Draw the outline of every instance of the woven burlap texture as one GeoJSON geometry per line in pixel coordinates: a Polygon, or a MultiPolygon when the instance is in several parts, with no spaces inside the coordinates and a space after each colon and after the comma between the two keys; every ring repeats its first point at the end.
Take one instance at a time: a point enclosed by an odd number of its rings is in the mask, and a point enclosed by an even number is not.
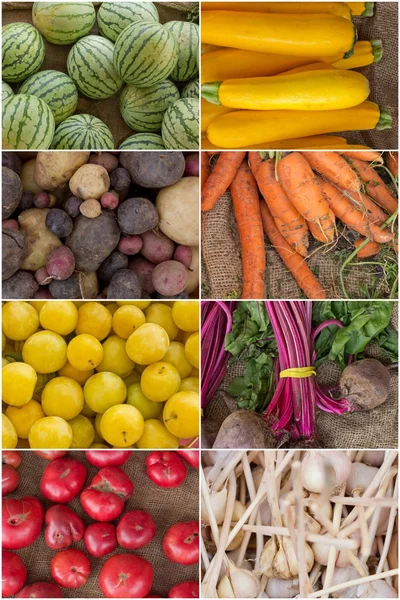
{"type": "MultiPolygon", "coordinates": [[[[152,593],[166,598],[170,589],[175,585],[187,580],[198,580],[198,565],[184,566],[173,563],[165,557],[162,547],[162,540],[168,528],[178,522],[199,520],[199,471],[188,466],[187,478],[183,485],[177,488],[167,489],[156,486],[146,475],[145,460],[148,452],[136,450],[121,468],[128,474],[135,486],[134,494],[125,504],[124,515],[128,510],[140,509],[150,513],[156,523],[157,531],[155,538],[146,546],[132,553],[147,559],[152,564],[154,575],[152,593]]],[[[8,497],[20,498],[31,495],[39,499],[46,510],[53,504],[42,496],[39,486],[41,477],[48,461],[38,457],[31,450],[21,450],[22,462],[18,470],[20,477],[20,483],[16,491],[8,497]]],[[[42,581],[52,581],[50,574],[50,561],[56,553],[44,543],[44,526],[39,537],[32,545],[17,552],[21,557],[28,571],[28,577],[26,585],[42,581]]],[[[85,585],[75,590],[63,588],[64,597],[87,598],[99,598],[104,597],[98,584],[98,577],[105,560],[114,554],[131,552],[118,546],[113,553],[99,559],[88,555],[91,565],[91,573],[85,585]]],[[[86,460],[84,452],[70,451],[68,457],[80,460],[87,467],[87,485],[99,470],[86,460]]],[[[78,496],[68,506],[82,518],[87,526],[93,521],[81,507],[78,496]]],[[[86,552],[82,541],[71,546],[86,552]]]]}
{"type": "MultiPolygon", "coordinates": [[[[396,369],[391,369],[391,375],[390,394],[385,403],[371,411],[363,411],[339,416],[317,410],[317,427],[318,437],[322,447],[332,449],[365,448],[371,449],[380,448],[396,448],[398,443],[398,374],[396,369]]],[[[207,406],[205,410],[205,416],[220,425],[228,415],[236,409],[235,401],[227,402],[225,395],[217,395],[207,406]]],[[[335,362],[325,362],[318,369],[317,375],[319,383],[323,386],[329,387],[338,385],[341,371],[335,362]]],[[[227,373],[220,387],[225,392],[234,378],[243,374],[243,364],[239,363],[228,366],[227,373]]],[[[371,342],[366,349],[365,355],[385,362],[384,356],[375,343],[371,342]]],[[[392,315],[391,324],[398,331],[398,308],[396,303],[392,315]]]]}
{"type": "MultiPolygon", "coordinates": [[[[83,97],[80,93],[76,114],[90,114],[99,118],[109,127],[113,134],[116,148],[128,137],[135,132],[125,124],[120,114],[119,107],[119,93],[106,100],[95,100],[83,97]]],[[[72,45],[54,45],[45,41],[45,59],[40,71],[51,69],[67,73],[67,57],[72,45]]],[[[2,12],[3,26],[14,22],[27,22],[32,23],[32,3],[15,3],[4,3],[2,12]]],[[[182,2],[182,10],[176,10],[177,3],[163,3],[155,2],[160,18],[160,22],[163,23],[174,20],[187,20],[187,13],[196,6],[197,2],[182,2]]],[[[88,35],[98,35],[97,22],[88,35]]],[[[16,92],[20,84],[11,85],[16,92]]]]}

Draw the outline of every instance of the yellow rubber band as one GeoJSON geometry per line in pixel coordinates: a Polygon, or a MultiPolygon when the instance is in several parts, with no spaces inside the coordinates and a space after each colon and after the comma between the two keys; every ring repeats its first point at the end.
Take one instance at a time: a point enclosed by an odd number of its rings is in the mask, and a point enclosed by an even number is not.
{"type": "Polygon", "coordinates": [[[304,378],[316,375],[316,369],[312,366],[306,366],[308,367],[291,368],[284,370],[280,372],[280,378],[304,378]]]}

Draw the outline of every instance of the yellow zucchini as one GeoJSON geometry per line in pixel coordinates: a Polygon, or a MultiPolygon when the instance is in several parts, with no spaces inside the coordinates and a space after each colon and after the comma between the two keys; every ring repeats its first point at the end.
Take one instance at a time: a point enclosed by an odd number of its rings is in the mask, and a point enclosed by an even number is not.
{"type": "Polygon", "coordinates": [[[373,16],[374,10],[374,2],[346,2],[347,6],[350,8],[352,15],[357,16],[373,16]]]}
{"type": "Polygon", "coordinates": [[[360,104],[366,100],[369,94],[369,83],[367,78],[360,73],[348,70],[335,69],[331,70],[324,69],[260,78],[231,79],[221,82],[209,83],[201,85],[201,95],[206,100],[230,108],[254,110],[279,110],[322,111],[349,108],[360,104]]]}
{"type": "Polygon", "coordinates": [[[341,2],[202,2],[202,11],[217,10],[224,10],[244,12],[252,12],[286,14],[311,14],[330,13],[344,18],[351,19],[351,11],[347,3],[341,2]]]}
{"type": "Polygon", "coordinates": [[[356,39],[356,31],[351,21],[329,14],[306,15],[292,14],[267,14],[247,12],[239,13],[232,11],[203,11],[202,16],[201,34],[203,43],[269,53],[309,57],[338,55],[343,58],[351,56],[356,39]]]}
{"type": "Polygon", "coordinates": [[[344,59],[333,63],[333,67],[340,69],[353,69],[368,65],[381,60],[383,53],[382,40],[373,40],[371,41],[358,41],[355,46],[354,53],[350,58],[344,59]]]}
{"type": "Polygon", "coordinates": [[[226,113],[234,111],[234,110],[223,106],[220,106],[210,103],[203,99],[201,99],[201,132],[205,132],[208,126],[212,120],[226,113]]]}
{"type": "Polygon", "coordinates": [[[280,139],[289,139],[295,137],[303,137],[341,131],[347,131],[390,128],[392,120],[386,110],[381,110],[377,104],[367,101],[355,107],[346,109],[325,111],[251,111],[247,110],[231,112],[215,119],[210,123],[207,129],[207,136],[211,143],[220,148],[252,148],[254,144],[259,144],[273,142],[280,139]]]}
{"type": "Polygon", "coordinates": [[[276,75],[278,77],[284,76],[286,75],[300,73],[312,71],[329,70],[335,70],[334,66],[330,64],[322,62],[317,62],[297,67],[295,68],[276,75]]]}
{"type": "MultiPolygon", "coordinates": [[[[311,149],[322,149],[327,147],[348,148],[347,142],[345,138],[338,136],[321,135],[319,136],[311,136],[307,137],[276,141],[273,143],[265,143],[253,145],[252,149],[276,150],[311,149]]],[[[217,150],[218,146],[214,146],[209,141],[206,135],[203,135],[201,145],[202,150],[217,150]]]]}
{"type": "Polygon", "coordinates": [[[220,47],[209,44],[201,44],[201,54],[204,55],[215,51],[219,51],[220,49],[220,47]]]}

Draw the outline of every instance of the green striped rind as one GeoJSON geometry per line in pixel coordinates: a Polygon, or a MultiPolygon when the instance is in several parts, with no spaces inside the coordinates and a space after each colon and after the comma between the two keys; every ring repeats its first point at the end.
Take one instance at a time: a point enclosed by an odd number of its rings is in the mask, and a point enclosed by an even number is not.
{"type": "Polygon", "coordinates": [[[52,144],[52,149],[82,149],[91,150],[114,149],[114,141],[112,133],[105,123],[98,118],[87,114],[80,114],[69,117],[58,126],[55,133],[52,144]]]}
{"type": "Polygon", "coordinates": [[[123,30],[116,40],[114,54],[114,65],[119,74],[126,83],[130,83],[140,87],[148,87],[168,78],[176,64],[178,56],[178,46],[175,37],[162,24],[151,22],[141,21],[132,24],[123,30]]]}
{"type": "Polygon", "coordinates": [[[54,117],[48,105],[40,99],[35,96],[22,94],[18,94],[9,98],[3,103],[2,114],[2,140],[4,149],[23,149],[38,150],[50,148],[54,133],[55,127],[54,117]]]}
{"type": "Polygon", "coordinates": [[[33,23],[40,31],[47,41],[59,45],[63,45],[72,44],[82,37],[88,34],[95,23],[96,16],[93,2],[34,2],[32,10],[32,17],[33,23]]]}
{"type": "Polygon", "coordinates": [[[197,61],[199,50],[199,28],[198,24],[181,21],[172,21],[165,24],[165,27],[176,37],[178,44],[178,60],[170,75],[171,79],[178,82],[184,82],[193,79],[198,72],[198,61],[197,61]]]}
{"type": "Polygon", "coordinates": [[[6,82],[2,81],[2,102],[3,102],[8,98],[14,95],[14,92],[10,85],[9,86],[6,82]]]}
{"type": "Polygon", "coordinates": [[[199,100],[199,83],[198,79],[195,80],[190,82],[185,85],[183,89],[181,94],[182,98],[193,98],[199,100]]]}
{"type": "Polygon", "coordinates": [[[165,149],[165,145],[161,136],[153,133],[139,133],[125,139],[119,147],[119,149],[124,150],[134,149],[143,150],[165,149]]]}
{"type": "Polygon", "coordinates": [[[129,85],[124,88],[120,98],[120,111],[122,117],[129,127],[139,132],[151,132],[160,131],[164,114],[168,107],[180,98],[179,92],[174,83],[168,80],[165,80],[147,88],[139,88],[133,85],[129,85]]]}
{"type": "Polygon", "coordinates": [[[123,82],[114,67],[113,62],[114,45],[111,41],[100,36],[90,35],[78,41],[71,49],[68,55],[67,62],[67,69],[70,76],[74,81],[81,92],[86,96],[93,99],[104,99],[112,96],[122,87],[123,82]]]}
{"type": "Polygon", "coordinates": [[[135,22],[139,21],[158,22],[159,20],[158,12],[155,6],[152,2],[103,2],[98,10],[97,17],[98,28],[102,35],[115,42],[118,36],[126,27],[135,22]]]}
{"type": "Polygon", "coordinates": [[[171,149],[197,149],[199,146],[199,101],[191,98],[182,98],[169,107],[165,113],[162,125],[162,137],[166,148],[171,149]]]}
{"type": "Polygon", "coordinates": [[[20,86],[19,93],[27,94],[36,96],[45,102],[50,108],[53,114],[56,125],[74,113],[78,102],[78,91],[72,79],[62,72],[51,70],[44,70],[33,75],[20,86]]]}
{"type": "Polygon", "coordinates": [[[45,55],[45,47],[43,39],[38,30],[29,23],[12,23],[2,27],[2,79],[8,82],[18,82],[22,81],[34,73],[38,71],[43,62],[45,55]]]}

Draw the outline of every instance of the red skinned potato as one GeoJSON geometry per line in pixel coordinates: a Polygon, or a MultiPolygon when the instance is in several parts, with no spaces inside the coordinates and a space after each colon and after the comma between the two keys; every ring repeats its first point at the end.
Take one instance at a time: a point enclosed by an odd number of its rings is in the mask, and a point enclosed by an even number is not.
{"type": "Polygon", "coordinates": [[[27,547],[33,543],[40,534],[44,518],[44,512],[42,504],[35,498],[31,496],[26,496],[19,499],[3,499],[2,504],[2,548],[9,550],[15,550],[27,547]]]}
{"type": "Polygon", "coordinates": [[[61,589],[58,585],[52,583],[44,582],[39,582],[26,586],[17,594],[16,598],[63,598],[63,593],[61,589]]]}
{"type": "Polygon", "coordinates": [[[57,451],[35,450],[33,452],[38,456],[46,460],[51,461],[55,459],[65,457],[68,453],[68,451],[60,451],[62,450],[57,451]]]}
{"type": "Polygon", "coordinates": [[[138,256],[129,262],[128,268],[134,272],[138,277],[143,291],[150,295],[155,292],[154,286],[152,282],[152,274],[155,268],[155,265],[146,259],[141,257],[142,256],[138,256]]]}
{"type": "Polygon", "coordinates": [[[149,230],[151,231],[144,232],[141,237],[143,244],[141,250],[141,255],[155,265],[165,261],[172,259],[174,251],[174,242],[159,230],[157,231],[149,230]]]}
{"type": "Polygon", "coordinates": [[[117,545],[116,533],[114,525],[110,523],[91,523],[86,529],[84,535],[84,541],[87,552],[93,557],[100,558],[112,552],[116,549],[117,545]]]}
{"type": "Polygon", "coordinates": [[[190,449],[186,450],[176,450],[176,454],[177,454],[182,458],[191,466],[198,469],[199,468],[200,460],[200,454],[198,450],[193,450],[190,449]]]}
{"type": "Polygon", "coordinates": [[[6,496],[14,491],[17,487],[19,483],[19,476],[15,468],[10,465],[5,464],[2,468],[2,496],[6,496]]]}
{"type": "Polygon", "coordinates": [[[191,153],[185,156],[185,171],[184,175],[187,176],[193,176],[198,177],[199,175],[199,153],[191,153]]]}
{"type": "Polygon", "coordinates": [[[119,467],[105,467],[99,471],[93,479],[89,487],[84,490],[80,497],[81,506],[88,514],[92,518],[98,521],[104,522],[111,521],[119,517],[124,508],[124,502],[133,495],[134,486],[128,476],[119,467]]]}
{"type": "Polygon", "coordinates": [[[99,579],[99,584],[103,593],[106,598],[145,598],[151,589],[153,581],[153,570],[151,564],[141,557],[131,554],[118,554],[106,560],[100,572],[99,579]]]}
{"type": "Polygon", "coordinates": [[[60,550],[68,547],[74,542],[80,541],[83,537],[85,527],[81,518],[72,510],[64,505],[57,504],[52,506],[46,511],[45,518],[45,522],[47,525],[45,532],[45,541],[48,547],[54,550],[60,550]]]}
{"type": "Polygon", "coordinates": [[[175,452],[169,451],[153,451],[146,457],[146,466],[147,474],[151,481],[160,487],[169,488],[177,487],[182,484],[183,484],[186,478],[187,469],[183,461],[175,452]]]}
{"type": "Polygon", "coordinates": [[[51,575],[56,583],[63,587],[71,589],[77,589],[86,583],[90,573],[90,562],[86,555],[81,551],[76,549],[68,549],[60,552],[53,556],[50,565],[50,569],[51,575]]]}
{"type": "Polygon", "coordinates": [[[175,524],[169,528],[163,539],[163,548],[165,556],[171,561],[183,565],[191,565],[199,562],[199,521],[190,521],[175,524]]]}
{"type": "Polygon", "coordinates": [[[85,450],[86,459],[93,465],[101,468],[108,466],[122,466],[130,457],[133,451],[129,450],[85,450]]]}
{"type": "Polygon", "coordinates": [[[199,583],[194,581],[187,581],[180,584],[175,585],[168,593],[168,598],[199,598],[199,583]]]}
{"type": "Polygon", "coordinates": [[[19,467],[21,463],[21,457],[20,452],[19,452],[15,450],[3,450],[2,453],[2,463],[5,464],[10,465],[15,468],[19,467]]]}
{"type": "Polygon", "coordinates": [[[186,268],[189,268],[192,262],[192,251],[191,247],[187,246],[179,245],[176,249],[174,253],[174,260],[175,260],[182,263],[186,268]]]}
{"type": "Polygon", "coordinates": [[[156,525],[150,514],[141,510],[134,510],[126,513],[120,520],[116,529],[117,540],[119,545],[125,549],[134,550],[138,549],[148,544],[154,537],[156,533],[156,525]]]}
{"type": "Polygon", "coordinates": [[[42,475],[40,483],[40,490],[45,497],[53,502],[62,503],[69,503],[82,489],[86,479],[87,472],[83,464],[77,460],[66,458],[58,458],[47,465],[42,475]]]}
{"type": "Polygon", "coordinates": [[[21,590],[25,583],[27,578],[27,570],[20,556],[17,554],[3,550],[2,555],[2,597],[11,597],[21,590]]]}
{"type": "Polygon", "coordinates": [[[126,255],[136,255],[141,251],[142,247],[142,237],[135,235],[131,236],[125,236],[121,237],[118,247],[118,251],[126,255]]]}
{"type": "Polygon", "coordinates": [[[152,274],[152,282],[155,289],[158,293],[166,297],[171,297],[181,293],[185,290],[188,280],[188,272],[185,266],[180,262],[173,260],[168,260],[157,265],[152,274]]]}

